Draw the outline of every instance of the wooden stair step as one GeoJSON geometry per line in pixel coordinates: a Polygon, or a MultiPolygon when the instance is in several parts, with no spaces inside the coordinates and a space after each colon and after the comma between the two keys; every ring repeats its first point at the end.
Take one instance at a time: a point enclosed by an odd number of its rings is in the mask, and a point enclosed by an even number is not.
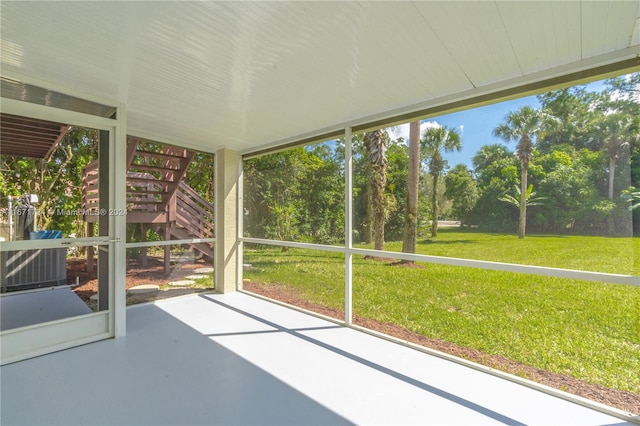
{"type": "MultiPolygon", "coordinates": [[[[205,243],[191,243],[193,244],[188,244],[204,254],[208,256],[213,256],[213,251],[209,244],[205,243]]],[[[172,235],[179,239],[186,239],[190,238],[186,232],[180,229],[172,227],[170,231],[172,235]]]]}
{"type": "Polygon", "coordinates": [[[126,191],[128,194],[133,195],[161,195],[165,192],[161,190],[157,191],[145,190],[129,189],[133,187],[128,187],[126,191]]]}
{"type": "Polygon", "coordinates": [[[129,170],[138,170],[151,171],[151,172],[155,171],[162,172],[178,172],[182,170],[179,168],[175,169],[175,168],[162,167],[152,166],[140,165],[132,164],[130,165],[129,166],[129,170]]]}
{"type": "Polygon", "coordinates": [[[127,181],[145,183],[173,183],[173,180],[158,179],[152,178],[132,177],[127,177],[127,181]]]}
{"type": "Polygon", "coordinates": [[[126,203],[141,204],[161,204],[164,202],[162,201],[154,200],[134,199],[127,199],[126,203]]]}
{"type": "Polygon", "coordinates": [[[143,156],[148,157],[152,157],[160,159],[171,160],[182,160],[187,158],[186,156],[182,155],[178,155],[162,153],[140,150],[136,150],[135,155],[143,156]]]}

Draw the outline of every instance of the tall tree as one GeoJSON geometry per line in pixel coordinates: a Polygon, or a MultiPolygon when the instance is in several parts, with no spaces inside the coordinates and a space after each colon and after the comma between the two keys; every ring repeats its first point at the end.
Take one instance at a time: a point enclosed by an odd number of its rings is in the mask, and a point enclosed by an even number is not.
{"type": "MultiPolygon", "coordinates": [[[[417,240],[417,229],[418,223],[417,219],[418,211],[418,198],[420,162],[420,121],[410,122],[408,169],[407,205],[405,213],[405,217],[403,241],[402,252],[407,253],[415,253],[417,240]]],[[[414,262],[405,262],[409,264],[414,262]]]]}
{"type": "Polygon", "coordinates": [[[516,149],[515,153],[521,164],[521,186],[520,193],[521,197],[520,204],[518,235],[518,239],[524,239],[526,230],[526,195],[528,186],[527,181],[529,163],[533,154],[536,139],[545,129],[546,121],[544,113],[529,106],[523,106],[517,110],[508,113],[504,119],[504,122],[493,130],[494,136],[499,137],[508,142],[517,141],[516,149]]]}
{"type": "Polygon", "coordinates": [[[384,130],[376,130],[365,134],[364,142],[370,167],[369,181],[371,190],[371,208],[373,219],[374,238],[375,238],[374,246],[376,250],[384,250],[384,231],[386,200],[385,191],[387,178],[386,173],[387,166],[386,149],[388,136],[384,130]]]}
{"type": "Polygon", "coordinates": [[[429,173],[432,177],[433,182],[432,201],[432,224],[431,233],[432,237],[437,237],[438,213],[438,180],[446,165],[446,161],[442,157],[442,152],[451,152],[455,150],[460,151],[462,147],[462,142],[460,134],[454,129],[444,126],[439,127],[431,127],[426,130],[421,141],[421,149],[427,159],[429,173]]]}
{"type": "Polygon", "coordinates": [[[472,158],[472,163],[475,169],[478,174],[496,161],[509,157],[510,153],[505,145],[497,144],[491,144],[489,145],[483,145],[472,158]]]}
{"type": "Polygon", "coordinates": [[[252,236],[290,241],[297,238],[299,226],[299,215],[301,195],[300,182],[307,171],[305,160],[307,154],[303,147],[267,155],[248,160],[244,164],[245,185],[244,190],[245,209],[247,207],[246,230],[252,236]]]}
{"type": "Polygon", "coordinates": [[[461,225],[468,225],[470,221],[471,212],[475,206],[479,196],[477,183],[473,179],[471,172],[465,164],[459,164],[449,171],[445,177],[445,194],[446,198],[452,201],[451,212],[454,218],[460,220],[461,225]]]}
{"type": "Polygon", "coordinates": [[[620,157],[628,153],[632,140],[636,138],[633,131],[633,123],[629,116],[619,113],[616,113],[605,116],[601,122],[600,129],[602,148],[607,154],[609,161],[608,200],[614,200],[614,184],[616,164],[620,157]]]}
{"type": "Polygon", "coordinates": [[[552,233],[562,233],[568,230],[592,233],[598,232],[598,227],[602,227],[602,209],[597,209],[596,205],[602,202],[602,198],[598,193],[598,184],[605,179],[602,168],[602,160],[604,156],[602,152],[594,152],[587,149],[582,149],[578,151],[567,152],[555,150],[548,154],[542,154],[536,163],[544,168],[544,176],[539,182],[537,189],[539,193],[543,193],[547,199],[534,217],[534,223],[539,232],[552,233]]]}
{"type": "Polygon", "coordinates": [[[640,72],[639,72],[616,77],[605,81],[606,88],[605,92],[609,97],[612,103],[618,111],[623,111],[637,115],[640,110],[640,72]]]}
{"type": "Polygon", "coordinates": [[[567,144],[577,149],[585,148],[592,149],[597,149],[598,142],[594,132],[594,125],[598,116],[602,114],[600,109],[607,98],[599,93],[587,91],[586,86],[574,86],[574,87],[547,92],[536,96],[541,105],[541,110],[552,115],[562,122],[563,126],[558,126],[537,140],[537,148],[543,153],[551,152],[559,146],[567,144]]]}
{"type": "Polygon", "coordinates": [[[39,196],[37,227],[41,229],[52,229],[61,230],[65,236],[72,234],[81,236],[84,228],[81,215],[57,214],[56,210],[77,210],[81,207],[82,169],[90,162],[97,158],[98,148],[98,131],[91,129],[72,127],[46,159],[40,159],[3,155],[0,159],[0,167],[3,171],[0,175],[0,190],[3,195],[20,196],[26,194],[35,194],[39,196]]]}
{"type": "Polygon", "coordinates": [[[214,203],[214,180],[215,176],[214,169],[214,155],[197,151],[187,171],[185,178],[185,182],[206,200],[212,204],[214,203]]]}
{"type": "Polygon", "coordinates": [[[404,139],[401,137],[394,140],[390,139],[387,146],[386,157],[388,162],[387,169],[387,182],[385,192],[385,201],[386,205],[385,214],[385,241],[400,241],[403,239],[407,194],[409,153],[409,149],[404,139]]]}

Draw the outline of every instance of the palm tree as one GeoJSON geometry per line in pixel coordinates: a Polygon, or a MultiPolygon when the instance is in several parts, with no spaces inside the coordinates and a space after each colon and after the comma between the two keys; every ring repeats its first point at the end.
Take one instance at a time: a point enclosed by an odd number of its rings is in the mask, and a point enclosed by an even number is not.
{"type": "Polygon", "coordinates": [[[373,218],[374,237],[375,239],[374,246],[376,250],[384,250],[384,230],[386,201],[385,192],[387,177],[386,172],[387,166],[386,149],[388,136],[383,129],[365,133],[364,142],[370,167],[369,184],[371,190],[370,195],[370,206],[373,218]]]}
{"type": "Polygon", "coordinates": [[[615,113],[606,116],[601,122],[599,126],[601,133],[602,147],[609,157],[609,171],[608,194],[608,199],[613,200],[614,196],[614,181],[616,164],[621,155],[628,151],[631,145],[631,141],[638,136],[633,134],[633,123],[630,117],[619,113],[615,113]]]}
{"type": "MultiPolygon", "coordinates": [[[[531,183],[527,188],[524,199],[527,207],[531,206],[544,205],[544,200],[546,200],[546,197],[536,197],[536,192],[533,191],[533,186],[531,183]]],[[[513,205],[517,207],[520,207],[523,198],[522,196],[521,189],[516,186],[514,186],[515,197],[510,194],[505,193],[499,200],[513,205]]]]}
{"type": "Polygon", "coordinates": [[[454,129],[443,126],[441,127],[431,127],[426,130],[421,141],[421,149],[427,159],[429,173],[433,179],[432,208],[432,226],[431,233],[432,237],[437,237],[438,212],[437,195],[437,187],[439,178],[446,165],[446,161],[442,157],[442,152],[451,152],[455,150],[460,151],[462,147],[461,135],[454,129]]]}
{"type": "Polygon", "coordinates": [[[483,145],[478,151],[472,158],[472,163],[476,172],[484,169],[496,161],[506,158],[510,156],[510,154],[506,146],[499,144],[492,144],[488,145],[483,145]]]}
{"type": "Polygon", "coordinates": [[[521,184],[520,193],[521,199],[519,205],[520,210],[519,215],[519,219],[518,238],[522,240],[525,236],[526,226],[526,210],[527,206],[526,199],[527,188],[528,166],[534,150],[535,140],[545,128],[549,120],[545,114],[528,106],[523,106],[516,111],[512,111],[505,116],[504,123],[493,129],[493,135],[499,137],[508,142],[517,141],[516,150],[515,154],[519,159],[521,163],[521,184]]]}
{"type": "Polygon", "coordinates": [[[622,191],[622,198],[628,202],[630,211],[634,210],[640,207],[640,191],[636,188],[632,186],[622,191]]]}

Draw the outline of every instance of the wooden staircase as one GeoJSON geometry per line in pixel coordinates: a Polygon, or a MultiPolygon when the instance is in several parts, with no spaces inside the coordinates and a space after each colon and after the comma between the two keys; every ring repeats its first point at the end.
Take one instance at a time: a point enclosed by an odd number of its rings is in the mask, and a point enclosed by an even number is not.
{"type": "MultiPolygon", "coordinates": [[[[176,193],[176,220],[171,224],[170,231],[171,236],[177,239],[210,238],[214,237],[214,223],[213,206],[198,194],[189,186],[181,182],[176,193]]],[[[213,250],[209,243],[195,243],[190,246],[200,252],[209,259],[213,260],[213,250]]]]}
{"type": "MultiPolygon", "coordinates": [[[[201,239],[214,237],[214,225],[213,206],[182,181],[193,158],[195,152],[184,149],[142,141],[129,137],[127,147],[127,223],[142,223],[143,242],[146,235],[146,230],[151,229],[164,236],[165,240],[201,239]]],[[[82,184],[82,199],[83,219],[89,224],[98,222],[100,197],[98,189],[99,167],[95,160],[83,169],[82,184]]],[[[213,250],[210,243],[193,243],[189,245],[203,257],[213,259],[213,250]]],[[[169,246],[165,252],[165,266],[169,263],[169,246]]],[[[92,231],[94,226],[88,226],[88,230],[92,231]]]]}

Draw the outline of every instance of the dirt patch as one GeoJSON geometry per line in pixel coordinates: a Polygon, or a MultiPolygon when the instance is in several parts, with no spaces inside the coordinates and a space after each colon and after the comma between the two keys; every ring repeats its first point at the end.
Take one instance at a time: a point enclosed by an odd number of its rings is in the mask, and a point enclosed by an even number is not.
{"type": "Polygon", "coordinates": [[[364,255],[364,260],[371,260],[383,262],[395,262],[396,260],[395,258],[391,258],[375,256],[367,255],[365,257],[364,255]]]}
{"type": "Polygon", "coordinates": [[[379,262],[383,262],[387,264],[387,266],[392,266],[410,268],[421,269],[425,269],[426,265],[417,264],[413,261],[401,260],[397,260],[396,258],[380,257],[376,256],[366,255],[363,260],[370,260],[379,262]]]}
{"type": "MultiPolygon", "coordinates": [[[[200,287],[169,287],[169,282],[183,280],[188,275],[193,274],[195,269],[212,266],[211,264],[197,259],[188,260],[183,262],[172,262],[169,275],[165,274],[163,259],[149,255],[147,265],[143,266],[138,259],[129,259],[127,262],[126,289],[143,284],[155,284],[161,286],[160,292],[154,293],[127,295],[127,305],[142,303],[194,293],[209,291],[213,290],[213,282],[209,288],[200,287]]],[[[72,258],[67,260],[67,277],[69,283],[76,283],[76,278],[79,285],[73,288],[74,292],[84,301],[91,306],[90,297],[98,293],[97,261],[94,261],[94,272],[88,273],[86,259],[82,258],[72,258]]]]}
{"type": "MultiPolygon", "coordinates": [[[[576,395],[638,415],[640,411],[640,395],[631,392],[612,389],[599,385],[591,384],[570,376],[549,372],[515,362],[501,356],[487,354],[475,349],[463,347],[447,342],[431,338],[412,332],[392,323],[386,323],[357,316],[352,321],[357,325],[398,338],[402,340],[430,348],[468,360],[576,395]]],[[[244,290],[300,307],[339,320],[344,320],[344,311],[323,306],[306,301],[300,293],[283,284],[259,284],[246,281],[243,285],[244,290]]]]}
{"type": "Polygon", "coordinates": [[[409,261],[401,261],[403,260],[394,262],[388,264],[388,266],[402,267],[406,268],[419,269],[425,269],[427,265],[416,264],[415,262],[409,261]]]}

